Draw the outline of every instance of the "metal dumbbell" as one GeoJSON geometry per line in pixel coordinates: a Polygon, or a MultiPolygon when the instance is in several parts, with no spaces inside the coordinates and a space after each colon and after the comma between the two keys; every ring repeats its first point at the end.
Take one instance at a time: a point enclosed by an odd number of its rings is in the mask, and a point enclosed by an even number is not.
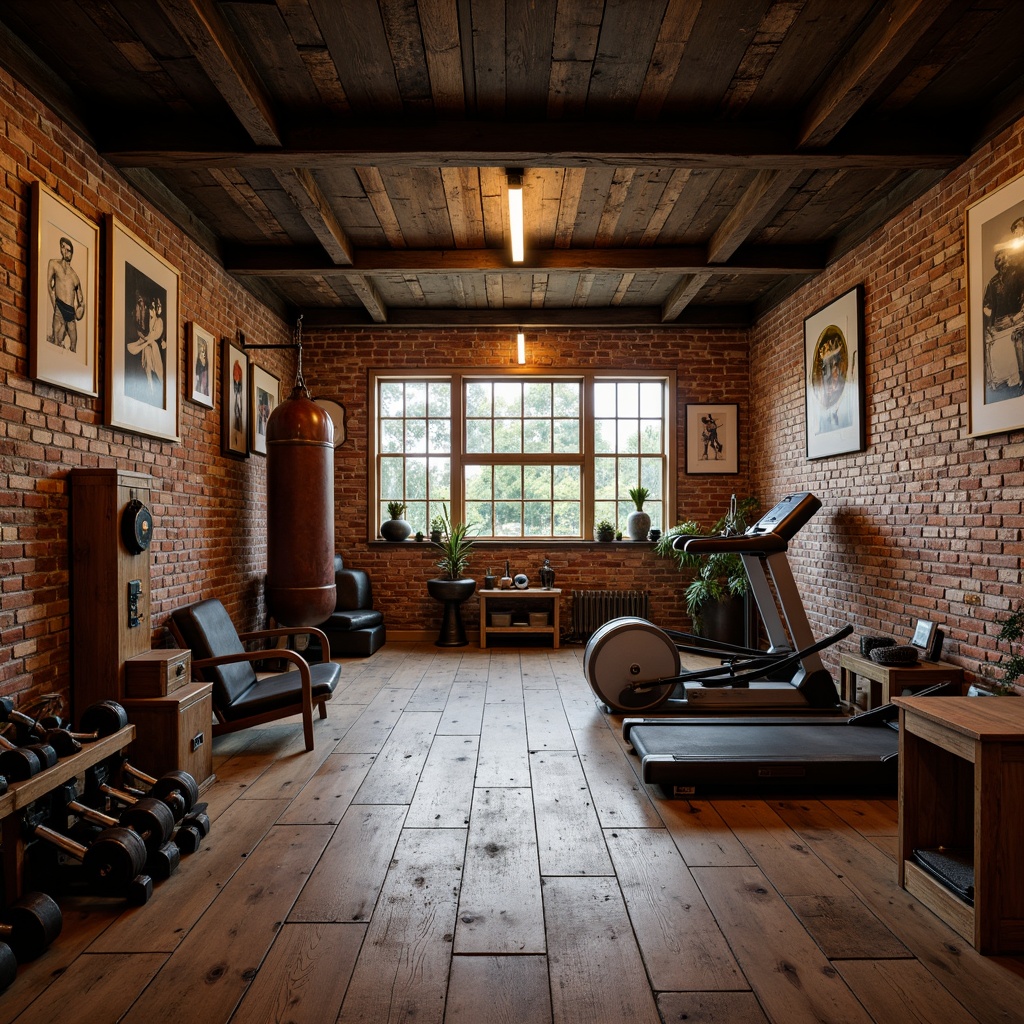
{"type": "Polygon", "coordinates": [[[61,758],[81,751],[83,742],[91,742],[116,732],[127,724],[127,715],[123,707],[115,701],[102,701],[86,709],[82,717],[82,731],[74,732],[61,723],[60,718],[35,719],[16,710],[10,698],[0,698],[0,720],[12,722],[17,726],[22,741],[37,740],[53,747],[61,758]]]}
{"type": "Polygon", "coordinates": [[[0,911],[0,992],[14,980],[18,962],[31,960],[40,955],[60,934],[62,927],[62,915],[59,907],[52,898],[41,892],[26,893],[22,898],[0,911]]]}
{"type": "Polygon", "coordinates": [[[0,774],[6,779],[13,782],[23,781],[38,774],[46,768],[52,767],[57,761],[57,754],[53,747],[45,744],[35,744],[27,746],[17,746],[0,734],[0,774]]]}
{"type": "Polygon", "coordinates": [[[171,811],[160,801],[153,799],[143,799],[127,807],[117,818],[80,802],[75,784],[69,782],[59,790],[60,798],[66,810],[88,821],[106,828],[118,826],[129,828],[141,837],[147,849],[145,872],[157,880],[166,880],[177,870],[180,862],[180,850],[171,840],[175,825],[171,811]]]}
{"type": "Polygon", "coordinates": [[[199,797],[199,787],[194,777],[186,771],[176,770],[166,773],[158,779],[131,765],[126,759],[121,765],[122,775],[127,775],[147,786],[149,795],[162,800],[170,806],[176,819],[182,819],[196,804],[199,797]]]}
{"type": "Polygon", "coordinates": [[[39,809],[26,809],[24,817],[24,830],[27,837],[37,839],[65,853],[81,863],[89,888],[98,894],[123,897],[137,905],[145,904],[152,894],[153,879],[144,872],[148,854],[144,840],[131,829],[120,826],[106,828],[87,846],[73,840],[39,821],[39,809]]]}

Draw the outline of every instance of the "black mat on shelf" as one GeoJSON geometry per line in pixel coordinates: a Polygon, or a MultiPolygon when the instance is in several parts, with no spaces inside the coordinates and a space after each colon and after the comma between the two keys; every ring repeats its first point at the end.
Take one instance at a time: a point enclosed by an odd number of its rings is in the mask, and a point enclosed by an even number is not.
{"type": "Polygon", "coordinates": [[[913,850],[913,859],[920,867],[967,903],[974,905],[974,869],[972,856],[967,852],[946,848],[913,850]]]}

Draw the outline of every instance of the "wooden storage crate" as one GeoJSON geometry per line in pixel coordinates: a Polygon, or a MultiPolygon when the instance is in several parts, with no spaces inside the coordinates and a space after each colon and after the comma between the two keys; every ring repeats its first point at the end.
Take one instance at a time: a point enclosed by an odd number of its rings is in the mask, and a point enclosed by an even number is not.
{"type": "Polygon", "coordinates": [[[187,649],[158,649],[145,652],[127,660],[125,664],[125,695],[129,698],[150,698],[166,696],[191,682],[191,652],[187,649]]]}

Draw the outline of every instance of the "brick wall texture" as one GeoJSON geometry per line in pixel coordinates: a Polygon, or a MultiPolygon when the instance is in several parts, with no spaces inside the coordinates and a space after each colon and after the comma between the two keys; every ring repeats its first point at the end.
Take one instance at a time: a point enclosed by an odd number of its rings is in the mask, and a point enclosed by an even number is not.
{"type": "MultiPolygon", "coordinates": [[[[851,621],[861,631],[909,634],[914,617],[930,618],[947,631],[946,655],[975,677],[998,659],[995,622],[1020,597],[1021,433],[967,438],[964,242],[964,208],[1014,176],[1022,166],[1022,125],[1016,126],[746,332],[683,329],[537,332],[527,335],[530,367],[664,368],[676,371],[679,442],[676,500],[679,516],[711,522],[726,509],[730,493],[756,493],[766,507],[790,489],[813,490],[825,506],[794,544],[790,556],[817,634],[851,621]],[[811,462],[805,458],[802,319],[856,284],[864,284],[867,450],[811,462]],[[687,476],[683,451],[685,406],[693,402],[738,403],[742,446],[738,476],[687,476]]],[[[113,466],[153,476],[152,640],[163,643],[165,616],[180,603],[212,595],[224,600],[240,629],[264,622],[266,463],[259,455],[240,460],[221,453],[221,397],[212,411],[179,396],[180,441],[173,444],[105,426],[106,399],[82,396],[29,378],[30,188],[37,179],[97,224],[111,213],[180,271],[179,378],[185,380],[185,325],[193,320],[221,339],[242,331],[250,343],[282,344],[292,338],[292,326],[238,284],[17,82],[0,72],[2,203],[0,210],[0,324],[0,692],[21,701],[46,692],[68,692],[73,611],[70,596],[68,473],[78,467],[113,466]]],[[[369,542],[376,525],[367,521],[369,369],[507,366],[515,360],[510,332],[490,329],[306,331],[302,368],[313,392],[344,404],[348,439],[335,455],[336,545],[348,564],[371,572],[376,600],[392,630],[435,630],[440,624],[440,607],[425,594],[434,556],[429,545],[369,542]]],[[[644,545],[583,543],[548,549],[507,544],[480,549],[470,570],[475,576],[509,562],[533,576],[546,555],[556,569],[558,587],[640,587],[652,592],[652,617],[666,625],[685,628],[681,575],[644,545]]],[[[250,350],[250,359],[281,378],[283,395],[289,392],[296,364],[290,350],[250,350]]],[[[476,625],[476,604],[465,606],[468,627],[476,625]]],[[[102,376],[105,317],[99,322],[102,376]]]]}

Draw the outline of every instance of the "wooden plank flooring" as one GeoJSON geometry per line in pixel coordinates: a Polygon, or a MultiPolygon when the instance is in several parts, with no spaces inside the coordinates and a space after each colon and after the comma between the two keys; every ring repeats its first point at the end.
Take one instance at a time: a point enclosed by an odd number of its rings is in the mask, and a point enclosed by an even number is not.
{"type": "Polygon", "coordinates": [[[582,675],[582,649],[449,649],[391,642],[370,659],[343,660],[343,684],[315,729],[316,750],[305,753],[298,719],[221,737],[213,745],[217,783],[205,793],[214,827],[204,844],[142,909],[84,897],[66,900],[64,934],[0,996],[0,1021],[48,1022],[68,1015],[99,1022],[192,1020],[199,1024],[284,1021],[445,1024],[654,1024],[687,1020],[688,1024],[898,1024],[993,1024],[1024,1020],[1024,958],[984,958],[895,884],[896,800],[760,796],[673,802],[638,780],[636,760],[621,741],[619,717],[602,714],[582,675]]]}

